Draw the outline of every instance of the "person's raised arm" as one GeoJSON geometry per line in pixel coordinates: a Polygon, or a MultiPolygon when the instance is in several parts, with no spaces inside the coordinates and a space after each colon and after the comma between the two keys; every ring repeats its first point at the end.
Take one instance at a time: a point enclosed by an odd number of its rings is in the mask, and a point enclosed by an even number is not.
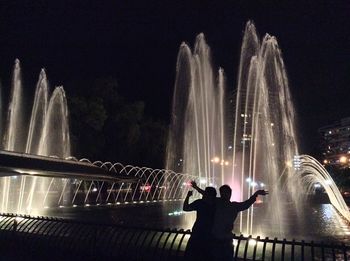
{"type": "Polygon", "coordinates": [[[204,193],[205,191],[199,187],[198,187],[197,183],[193,180],[192,182],[191,180],[191,184],[194,189],[198,191],[198,193],[202,194],[200,195],[204,195],[204,193]]]}
{"type": "Polygon", "coordinates": [[[268,194],[268,191],[262,190],[258,190],[247,200],[243,202],[237,203],[237,206],[239,211],[243,211],[247,209],[255,202],[257,197],[260,195],[264,196],[268,194]]]}
{"type": "Polygon", "coordinates": [[[192,211],[193,209],[191,207],[189,203],[189,199],[192,195],[193,193],[192,191],[188,191],[188,192],[184,201],[183,207],[183,211],[192,211]]]}

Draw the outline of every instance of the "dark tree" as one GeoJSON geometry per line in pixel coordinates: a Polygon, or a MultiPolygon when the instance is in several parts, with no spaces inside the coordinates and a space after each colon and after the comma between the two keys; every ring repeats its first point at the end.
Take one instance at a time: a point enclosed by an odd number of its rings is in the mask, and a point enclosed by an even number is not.
{"type": "Polygon", "coordinates": [[[112,78],[102,78],[96,80],[91,84],[87,84],[83,92],[72,93],[68,98],[69,104],[73,152],[78,158],[85,157],[94,160],[99,160],[115,162],[120,162],[127,164],[140,165],[161,168],[164,164],[164,155],[167,129],[165,124],[158,120],[154,120],[145,113],[145,103],[142,101],[128,101],[118,93],[118,85],[116,80],[112,78]]]}

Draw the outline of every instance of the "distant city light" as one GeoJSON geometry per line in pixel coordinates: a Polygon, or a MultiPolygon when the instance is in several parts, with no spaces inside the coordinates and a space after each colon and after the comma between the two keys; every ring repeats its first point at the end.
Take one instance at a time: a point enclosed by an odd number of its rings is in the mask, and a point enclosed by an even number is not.
{"type": "Polygon", "coordinates": [[[219,157],[215,157],[211,159],[211,162],[218,163],[220,162],[220,158],[219,157]]]}
{"type": "Polygon", "coordinates": [[[286,166],[288,167],[292,167],[293,165],[291,161],[286,161],[286,166]]]}
{"type": "Polygon", "coordinates": [[[342,156],[339,158],[339,162],[342,163],[346,163],[348,160],[346,156],[342,156]]]}

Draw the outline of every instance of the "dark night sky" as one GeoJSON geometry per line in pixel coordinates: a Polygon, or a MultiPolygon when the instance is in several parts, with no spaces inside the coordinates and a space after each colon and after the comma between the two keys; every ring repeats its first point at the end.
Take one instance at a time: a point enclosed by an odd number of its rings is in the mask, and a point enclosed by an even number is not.
{"type": "MultiPolygon", "coordinates": [[[[190,1],[168,1],[164,0],[140,1],[71,1],[19,1],[0,1],[0,78],[5,87],[9,85],[14,58],[18,57],[21,61],[25,88],[33,91],[41,66],[46,68],[51,85],[64,85],[70,82],[77,82],[80,89],[93,78],[108,76],[115,76],[118,80],[122,94],[133,100],[145,100],[147,113],[169,122],[171,98],[174,84],[176,59],[178,48],[182,41],[187,41],[192,46],[197,33],[203,32],[212,50],[213,58],[216,67],[221,66],[225,69],[230,89],[235,87],[242,33],[246,22],[250,19],[254,21],[261,37],[266,33],[276,36],[282,50],[299,119],[299,133],[303,148],[303,152],[312,153],[318,145],[317,128],[350,115],[349,96],[350,84],[350,1],[299,1],[266,1],[233,0],[227,1],[190,1]]],[[[69,96],[72,86],[67,86],[66,90],[69,96]]]]}

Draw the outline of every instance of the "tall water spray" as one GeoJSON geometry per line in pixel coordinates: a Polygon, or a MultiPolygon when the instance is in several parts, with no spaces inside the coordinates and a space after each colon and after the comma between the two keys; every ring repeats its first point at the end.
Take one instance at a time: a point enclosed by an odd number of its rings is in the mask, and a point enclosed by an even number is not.
{"type": "MultiPolygon", "coordinates": [[[[193,54],[186,44],[181,45],[177,62],[177,71],[173,102],[172,119],[167,150],[167,168],[195,175],[200,179],[204,177],[207,185],[211,183],[219,186],[225,183],[230,185],[233,190],[233,199],[241,201],[249,197],[253,190],[263,183],[270,189],[269,204],[275,208],[267,213],[278,225],[283,217],[283,208],[281,204],[281,190],[276,188],[281,184],[287,184],[286,191],[293,193],[292,186],[281,177],[289,177],[292,173],[291,163],[294,155],[298,154],[295,126],[295,116],[288,85],[288,81],[279,47],[275,38],[267,34],[260,43],[253,23],[247,22],[243,39],[238,76],[238,84],[235,92],[234,115],[225,115],[227,100],[224,95],[225,89],[223,70],[220,68],[216,81],[212,67],[209,48],[205,42],[203,34],[197,36],[193,54]],[[233,129],[228,129],[228,119],[234,119],[233,129]],[[230,131],[233,135],[224,135],[230,131]],[[248,184],[246,180],[254,181],[248,184]],[[231,136],[234,140],[227,140],[231,136]]],[[[245,220],[240,216],[240,231],[251,232],[254,220],[252,211],[245,220]]]]}
{"type": "MultiPolygon", "coordinates": [[[[294,204],[298,207],[299,198],[295,191],[295,179],[291,184],[289,177],[293,175],[294,171],[291,167],[293,156],[298,154],[295,125],[295,114],[289,90],[288,81],[281,53],[275,37],[266,35],[260,44],[258,39],[254,24],[247,22],[242,45],[236,100],[235,123],[233,143],[232,166],[232,187],[237,189],[237,183],[240,191],[239,201],[248,197],[260,182],[267,185],[270,190],[269,202],[270,210],[266,213],[276,224],[280,224],[285,212],[283,207],[285,195],[291,196],[294,204]],[[280,189],[283,185],[287,185],[284,189],[280,189]],[[255,182],[247,183],[246,180],[255,182]]],[[[251,233],[253,222],[253,214],[249,213],[244,230],[243,226],[242,213],[240,217],[240,229],[251,233]]],[[[283,226],[279,230],[283,232],[283,226]]]]}
{"type": "Polygon", "coordinates": [[[173,100],[172,119],[167,150],[167,168],[186,173],[196,174],[202,181],[202,183],[208,184],[213,182],[213,178],[217,175],[223,176],[223,170],[215,166],[213,161],[223,160],[225,158],[224,151],[224,143],[225,136],[224,131],[224,79],[223,70],[219,70],[219,76],[217,80],[215,78],[211,62],[210,49],[206,43],[203,33],[197,36],[193,54],[187,44],[183,43],[181,45],[177,61],[177,73],[173,100]]]}
{"type": "MultiPolygon", "coordinates": [[[[22,88],[20,72],[20,62],[16,59],[14,68],[12,84],[11,97],[8,113],[6,129],[4,133],[4,149],[7,150],[47,156],[55,156],[61,158],[67,158],[70,154],[70,144],[67,103],[64,91],[62,87],[56,87],[48,102],[48,95],[49,91],[47,78],[44,70],[41,70],[36,88],[31,116],[28,129],[26,123],[22,116],[23,115],[22,88]]],[[[23,177],[1,178],[0,181],[2,185],[1,203],[1,212],[31,213],[33,208],[44,208],[39,204],[35,204],[35,202],[45,202],[41,199],[47,195],[48,187],[54,183],[59,187],[66,183],[60,179],[50,180],[46,178],[29,177],[21,176],[23,177]]]]}

